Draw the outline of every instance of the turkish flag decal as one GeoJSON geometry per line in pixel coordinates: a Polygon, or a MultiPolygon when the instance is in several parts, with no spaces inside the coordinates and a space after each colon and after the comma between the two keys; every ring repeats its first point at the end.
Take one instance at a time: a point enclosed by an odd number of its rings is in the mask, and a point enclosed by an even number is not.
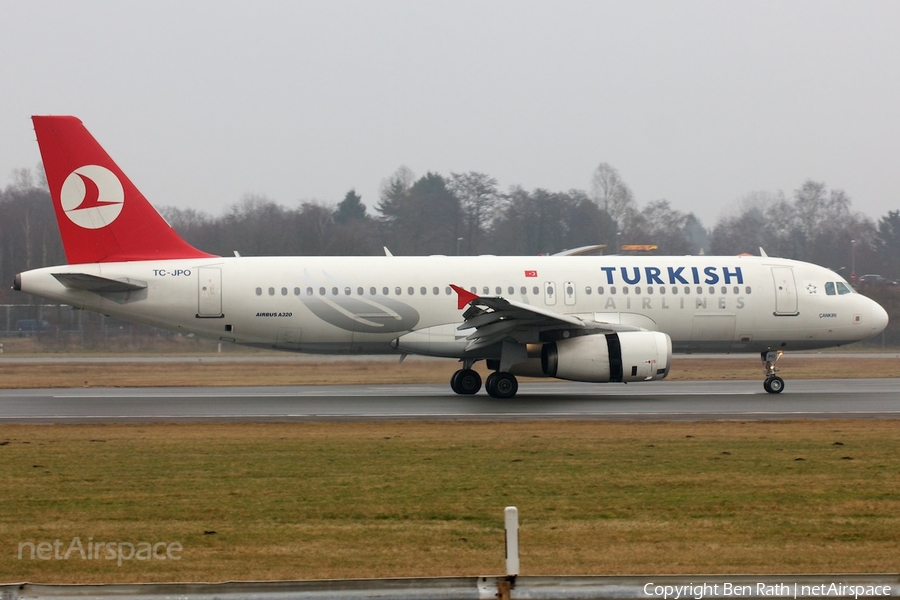
{"type": "Polygon", "coordinates": [[[538,275],[536,270],[525,270],[524,273],[525,277],[530,278],[536,278],[538,275]]]}

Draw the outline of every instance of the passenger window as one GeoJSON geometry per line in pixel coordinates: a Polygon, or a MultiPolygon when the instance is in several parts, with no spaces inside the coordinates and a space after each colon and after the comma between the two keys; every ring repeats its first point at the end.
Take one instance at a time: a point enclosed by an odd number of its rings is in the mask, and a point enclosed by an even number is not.
{"type": "Polygon", "coordinates": [[[453,291],[451,287],[447,286],[445,289],[445,294],[447,295],[451,295],[453,291]]]}
{"type": "Polygon", "coordinates": [[[598,295],[603,295],[604,293],[604,287],[602,286],[598,286],[597,291],[598,295]]]}
{"type": "Polygon", "coordinates": [[[273,287],[269,287],[268,289],[268,293],[270,296],[274,296],[275,294],[275,290],[273,287]]]}
{"type": "Polygon", "coordinates": [[[398,296],[402,295],[402,288],[398,286],[398,287],[395,288],[395,294],[398,296]]]}
{"type": "Polygon", "coordinates": [[[749,286],[748,285],[745,289],[745,293],[749,295],[751,292],[752,288],[749,286]]]}
{"type": "Polygon", "coordinates": [[[301,294],[301,290],[299,287],[295,287],[294,290],[294,294],[295,296],[299,296],[301,294]]]}
{"type": "Polygon", "coordinates": [[[617,291],[617,289],[615,286],[611,286],[610,289],[610,294],[612,295],[616,295],[617,291]]]}
{"type": "Polygon", "coordinates": [[[585,294],[587,295],[591,295],[592,293],[592,287],[588,286],[586,286],[585,290],[585,294]]]}
{"type": "Polygon", "coordinates": [[[740,290],[738,286],[734,286],[733,290],[735,295],[738,295],[740,292],[740,290]]]}
{"type": "Polygon", "coordinates": [[[727,293],[727,287],[722,285],[721,290],[722,295],[726,295],[727,293]]]}
{"type": "Polygon", "coordinates": [[[408,287],[408,294],[412,296],[415,292],[413,287],[408,287]]]}
{"type": "Polygon", "coordinates": [[[666,293],[666,288],[662,286],[661,286],[659,290],[659,292],[662,296],[663,295],[666,293]]]}
{"type": "Polygon", "coordinates": [[[513,295],[515,292],[515,290],[513,286],[509,286],[508,289],[508,293],[509,295],[513,295]]]}
{"type": "Polygon", "coordinates": [[[312,296],[314,293],[314,291],[312,287],[308,287],[306,291],[307,296],[312,296]]]}
{"type": "Polygon", "coordinates": [[[677,295],[678,293],[678,288],[677,286],[673,286],[672,289],[672,293],[673,295],[677,295]]]}
{"type": "Polygon", "coordinates": [[[495,294],[499,296],[500,295],[502,294],[502,290],[501,286],[496,286],[495,289],[495,294]]]}
{"type": "Polygon", "coordinates": [[[489,291],[489,287],[487,286],[483,286],[483,293],[484,295],[488,295],[490,293],[489,291]]]}
{"type": "Polygon", "coordinates": [[[533,286],[532,291],[533,295],[537,295],[541,292],[539,292],[539,288],[537,286],[533,286]]]}
{"type": "Polygon", "coordinates": [[[628,295],[629,293],[630,288],[626,286],[623,286],[622,290],[622,294],[624,295],[628,295]]]}
{"type": "Polygon", "coordinates": [[[376,291],[377,291],[375,287],[370,287],[369,293],[373,296],[376,295],[376,291]]]}
{"type": "Polygon", "coordinates": [[[358,295],[362,296],[364,293],[364,288],[362,287],[358,287],[357,290],[357,295],[358,295]]]}
{"type": "Polygon", "coordinates": [[[525,286],[521,286],[520,290],[520,294],[522,295],[526,295],[527,293],[527,289],[525,286]]]}
{"type": "Polygon", "coordinates": [[[345,295],[351,295],[351,288],[349,287],[345,287],[345,291],[344,289],[345,295]]]}
{"type": "Polygon", "coordinates": [[[281,290],[281,291],[282,296],[287,296],[288,294],[288,290],[286,287],[282,287],[281,290]]]}
{"type": "Polygon", "coordinates": [[[332,293],[332,295],[337,296],[339,292],[338,288],[337,287],[333,287],[331,291],[332,293]]]}
{"type": "Polygon", "coordinates": [[[261,296],[262,294],[262,288],[258,287],[256,289],[256,294],[257,296],[261,296]]]}
{"type": "Polygon", "coordinates": [[[387,287],[383,287],[382,289],[382,293],[384,296],[388,296],[389,294],[389,288],[387,287]]]}
{"type": "Polygon", "coordinates": [[[439,287],[435,286],[434,288],[433,286],[433,295],[439,295],[440,292],[439,287]]]}

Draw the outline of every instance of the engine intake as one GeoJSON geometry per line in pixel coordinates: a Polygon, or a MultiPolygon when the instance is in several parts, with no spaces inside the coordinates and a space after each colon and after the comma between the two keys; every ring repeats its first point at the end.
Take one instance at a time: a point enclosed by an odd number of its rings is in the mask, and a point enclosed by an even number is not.
{"type": "Polygon", "coordinates": [[[542,371],[549,376],[573,381],[594,382],[624,382],[658,380],[667,377],[672,354],[671,340],[666,333],[643,331],[580,336],[543,345],[541,360],[542,371]]]}

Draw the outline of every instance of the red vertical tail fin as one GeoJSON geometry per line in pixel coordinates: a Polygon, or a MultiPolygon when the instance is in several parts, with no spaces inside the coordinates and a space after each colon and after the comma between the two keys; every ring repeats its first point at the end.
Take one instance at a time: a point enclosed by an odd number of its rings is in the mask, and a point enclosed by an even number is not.
{"type": "Polygon", "coordinates": [[[203,258],[214,256],[196,249],[183,240],[125,175],[78,119],[70,116],[33,116],[33,122],[67,259],[70,264],[102,262],[190,258],[203,258]]]}

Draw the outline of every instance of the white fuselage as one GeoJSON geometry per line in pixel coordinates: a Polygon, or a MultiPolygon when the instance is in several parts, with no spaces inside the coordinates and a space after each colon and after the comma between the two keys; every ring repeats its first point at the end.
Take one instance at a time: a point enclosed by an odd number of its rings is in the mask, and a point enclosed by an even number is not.
{"type": "MultiPolygon", "coordinates": [[[[659,257],[609,256],[595,257],[236,257],[65,265],[21,273],[21,290],[44,298],[123,319],[240,344],[304,352],[335,353],[389,353],[408,350],[394,340],[421,330],[452,332],[463,320],[451,283],[483,296],[499,296],[556,312],[668,333],[675,352],[759,352],[771,349],[799,350],[839,345],[865,339],[882,331],[888,316],[878,304],[854,292],[834,272],[812,264],[766,257],[659,257]],[[146,289],[103,294],[64,286],[53,274],[87,274],[114,280],[127,279],[146,283],[146,289]]],[[[447,346],[433,352],[414,344],[411,351],[448,356],[456,354],[447,346]]],[[[491,349],[478,355],[490,359],[491,349]]]]}

